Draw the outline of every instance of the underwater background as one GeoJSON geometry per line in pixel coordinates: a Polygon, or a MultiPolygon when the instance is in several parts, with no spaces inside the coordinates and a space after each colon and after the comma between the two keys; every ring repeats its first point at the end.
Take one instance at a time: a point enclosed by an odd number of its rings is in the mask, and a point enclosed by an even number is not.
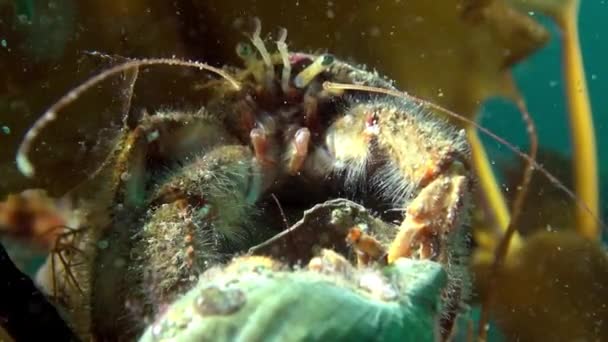
{"type": "MultiPolygon", "coordinates": [[[[203,61],[214,65],[239,64],[233,48],[243,38],[240,22],[255,16],[260,17],[264,30],[274,34],[278,25],[288,27],[289,49],[311,51],[326,50],[351,61],[364,63],[393,79],[410,93],[439,103],[477,121],[524,151],[528,149],[528,137],[518,109],[511,98],[496,96],[502,89],[475,92],[476,85],[443,89],[408,84],[411,69],[399,74],[400,64],[405,69],[414,65],[403,58],[416,40],[431,40],[442,28],[421,38],[405,33],[397,42],[389,28],[404,15],[411,21],[425,21],[396,11],[409,1],[295,1],[276,3],[265,1],[175,1],[172,5],[136,0],[106,6],[102,1],[57,0],[53,1],[0,0],[0,74],[4,83],[0,89],[0,199],[27,188],[43,187],[58,196],[81,180],[92,169],[84,161],[99,143],[91,133],[99,127],[109,128],[111,89],[105,98],[91,96],[70,110],[42,137],[45,142],[33,155],[41,159],[40,168],[44,170],[37,179],[31,180],[19,174],[15,164],[15,153],[27,129],[45,109],[67,91],[104,67],[105,59],[96,60],[95,53],[137,58],[174,56],[203,61]],[[83,145],[69,161],[60,161],[75,143],[83,145]],[[98,110],[107,104],[108,110],[98,110]]],[[[566,331],[575,316],[584,321],[571,324],[578,329],[591,320],[580,307],[571,303],[579,301],[592,308],[593,320],[608,322],[607,298],[608,280],[604,244],[589,245],[573,236],[565,240],[533,239],[538,231],[573,230],[576,226],[574,211],[575,203],[536,173],[524,210],[520,232],[524,238],[531,237],[524,253],[511,255],[512,259],[528,266],[513,270],[501,291],[510,293],[495,314],[504,325],[490,330],[490,340],[511,340],[498,330],[503,329],[509,337],[525,339],[542,331],[550,331],[555,321],[535,319],[542,310],[572,312],[561,328],[566,331]],[[537,282],[561,279],[567,289],[546,291],[548,299],[514,318],[505,313],[537,296],[534,282],[526,283],[530,270],[544,267],[540,259],[548,262],[537,282]],[[563,260],[547,251],[561,248],[571,242],[573,247],[567,257],[580,262],[566,265],[563,260]],[[585,274],[551,276],[563,268],[585,269],[585,274]]],[[[542,24],[548,31],[547,42],[541,37],[529,45],[522,44],[522,56],[504,63],[513,73],[516,85],[537,125],[540,146],[539,163],[544,166],[570,189],[574,188],[572,159],[573,151],[566,97],[560,27],[548,16],[538,11],[525,11],[526,16],[542,24]]],[[[587,82],[595,127],[599,180],[599,220],[608,220],[608,37],[608,0],[581,0],[578,24],[587,82]]],[[[480,135],[502,192],[508,201],[514,198],[524,164],[518,157],[494,140],[480,135]]],[[[166,82],[173,73],[162,73],[138,84],[141,99],[153,98],[149,107],[175,107],[191,98],[180,93],[185,84],[166,82]],[[154,85],[156,81],[175,87],[171,92],[154,85]]],[[[475,248],[493,250],[502,236],[490,230],[489,237],[495,242],[486,246],[476,234],[474,241],[475,248]]],[[[484,296],[485,265],[473,271],[481,281],[476,292],[484,296]]],[[[467,320],[463,320],[456,340],[467,340],[467,320]]],[[[471,316],[477,323],[481,299],[476,297],[471,316]]],[[[608,337],[608,328],[601,324],[594,336],[608,337]]],[[[482,85],[494,85],[501,81],[480,77],[482,85]]],[[[431,74],[421,74],[411,82],[421,84],[431,74]]],[[[458,70],[464,81],[471,68],[458,70]]],[[[441,9],[430,10],[431,15],[442,18],[441,9]]],[[[498,59],[494,50],[487,54],[488,61],[498,59]]],[[[134,107],[145,108],[149,104],[136,101],[134,107]]],[[[41,262],[37,259],[34,266],[28,264],[30,273],[41,262]]],[[[606,227],[601,227],[603,239],[607,241],[606,227]]],[[[483,1],[454,1],[460,3],[487,3],[483,1]]],[[[439,82],[451,82],[438,73],[439,82]]],[[[501,4],[526,1],[496,1],[501,4]]],[[[484,58],[483,48],[475,57],[484,58]]],[[[476,65],[485,66],[484,62],[475,60],[476,65]]],[[[395,30],[407,30],[407,24],[395,30]]]]}
{"type": "MultiPolygon", "coordinates": [[[[545,46],[531,56],[514,67],[514,74],[518,84],[525,96],[531,113],[537,123],[540,144],[546,148],[560,153],[568,157],[572,152],[566,104],[564,98],[561,58],[562,49],[559,37],[559,29],[553,21],[540,13],[530,12],[535,18],[550,30],[551,38],[545,46]]],[[[608,77],[602,75],[608,70],[608,33],[606,27],[608,20],[608,0],[582,0],[579,18],[579,31],[585,66],[597,137],[601,194],[604,217],[608,214],[608,89],[608,77]]],[[[499,133],[508,140],[525,147],[527,139],[524,130],[517,119],[517,108],[499,99],[492,99],[482,107],[481,124],[499,133]]],[[[495,145],[486,138],[486,142],[491,150],[495,145]]]]}

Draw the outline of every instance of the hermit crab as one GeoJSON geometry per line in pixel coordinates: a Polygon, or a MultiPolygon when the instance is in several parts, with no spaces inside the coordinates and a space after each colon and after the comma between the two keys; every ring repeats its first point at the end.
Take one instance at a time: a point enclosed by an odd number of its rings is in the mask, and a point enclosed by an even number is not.
{"type": "MultiPolygon", "coordinates": [[[[206,64],[169,59],[129,60],[98,74],[64,96],[42,116],[25,137],[17,156],[17,165],[27,177],[36,174],[28,155],[40,132],[68,105],[96,84],[118,74],[124,78],[129,99],[140,68],[157,64],[204,69],[221,77],[198,85],[205,105],[195,110],[165,109],[124,122],[110,152],[86,181],[66,195],[72,202],[69,210],[54,210],[62,225],[48,225],[55,239],[48,245],[52,254],[38,274],[38,282],[64,311],[67,321],[81,337],[103,340],[131,339],[140,335],[147,324],[151,326],[144,338],[162,339],[169,330],[174,338],[185,323],[165,318],[175,310],[166,308],[199,282],[205,296],[184,295],[198,303],[188,308],[204,315],[231,315],[247,303],[248,290],[229,288],[232,281],[246,282],[254,274],[264,274],[264,279],[287,279],[290,284],[306,284],[311,273],[324,275],[310,283],[333,283],[333,290],[319,286],[319,291],[341,290],[359,297],[358,286],[380,294],[380,300],[407,302],[408,285],[403,283],[403,260],[428,260],[433,275],[429,277],[434,293],[428,302],[437,318],[425,323],[425,330],[446,337],[469,292],[467,231],[471,198],[475,185],[469,164],[469,149],[464,133],[432,113],[435,109],[400,94],[388,79],[330,55],[289,52],[286,43],[286,30],[281,29],[271,53],[260,36],[261,26],[257,19],[249,43],[236,47],[245,67],[217,69],[206,64]],[[302,223],[289,227],[288,221],[310,208],[315,219],[306,223],[311,229],[297,229],[302,223]],[[358,201],[362,206],[324,201],[343,197],[358,201]],[[316,216],[329,207],[333,208],[326,220],[316,216]],[[279,212],[270,208],[276,202],[279,212]]],[[[294,338],[308,339],[315,336],[310,326],[309,333],[294,338]]]]}

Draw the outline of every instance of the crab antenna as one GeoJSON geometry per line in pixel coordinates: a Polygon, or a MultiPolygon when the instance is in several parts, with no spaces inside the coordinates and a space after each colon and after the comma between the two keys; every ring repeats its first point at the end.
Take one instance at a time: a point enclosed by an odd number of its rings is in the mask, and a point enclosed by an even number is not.
{"type": "Polygon", "coordinates": [[[535,124],[528,111],[524,100],[519,95],[515,102],[520,111],[523,120],[525,121],[530,145],[529,154],[529,159],[526,159],[526,165],[518,192],[514,199],[512,210],[511,219],[503,236],[500,240],[495,251],[495,255],[490,275],[490,291],[482,303],[478,334],[480,341],[486,341],[487,330],[485,327],[489,317],[489,309],[494,297],[492,290],[495,288],[499,277],[499,273],[507,256],[511,239],[516,232],[517,222],[520,216],[533,174],[538,147],[538,138],[535,124]]]}
{"type": "Polygon", "coordinates": [[[34,141],[41,131],[50,123],[56,119],[59,111],[74,101],[86,91],[95,85],[113,75],[136,67],[155,65],[163,65],[191,67],[209,71],[218,75],[226,79],[236,90],[240,90],[241,86],[236,80],[223,70],[216,68],[204,63],[174,59],[164,58],[152,59],[132,60],[112,67],[90,78],[86,81],[70,91],[61,98],[44,113],[33,125],[27,132],[20,145],[16,157],[16,163],[19,170],[22,174],[28,177],[33,177],[35,173],[35,169],[28,156],[34,141]]]}
{"type": "Polygon", "coordinates": [[[533,158],[523,152],[515,146],[488,129],[480,125],[476,122],[441,106],[400,91],[362,85],[337,83],[326,81],[323,84],[323,88],[330,91],[343,90],[351,90],[378,93],[401,98],[409,99],[423,105],[442,112],[449,116],[475,127],[481,132],[504,146],[527,162],[534,169],[538,171],[542,174],[555,186],[563,192],[579,206],[590,215],[592,215],[594,219],[601,227],[605,227],[604,223],[596,216],[586,203],[581,200],[575,193],[566,186],[541,165],[536,162],[533,158]]]}
{"type": "Polygon", "coordinates": [[[279,51],[283,64],[282,76],[281,81],[282,90],[286,93],[289,89],[289,81],[291,73],[291,65],[289,60],[289,56],[287,46],[285,42],[287,35],[287,30],[284,28],[279,28],[279,38],[276,43],[278,51],[279,51]]]}
{"type": "Polygon", "coordinates": [[[289,230],[289,226],[290,227],[286,216],[281,205],[279,200],[275,194],[271,192],[271,196],[275,202],[278,208],[282,218],[283,222],[285,226],[285,230],[289,230]]]}
{"type": "Polygon", "coordinates": [[[259,52],[264,62],[267,67],[267,72],[270,80],[274,79],[274,68],[271,59],[270,55],[267,50],[263,41],[260,36],[261,30],[261,22],[259,18],[255,17],[253,19],[255,27],[254,32],[250,38],[251,42],[256,48],[259,52]]]}
{"type": "Polygon", "coordinates": [[[303,70],[295,77],[294,82],[295,86],[299,88],[303,88],[307,85],[318,75],[324,71],[334,63],[334,57],[330,54],[325,54],[320,56],[310,65],[303,70]]]}

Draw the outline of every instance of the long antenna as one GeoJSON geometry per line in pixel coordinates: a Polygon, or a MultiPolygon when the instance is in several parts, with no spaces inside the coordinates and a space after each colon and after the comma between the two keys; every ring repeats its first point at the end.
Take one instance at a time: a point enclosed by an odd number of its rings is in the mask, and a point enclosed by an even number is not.
{"type": "Polygon", "coordinates": [[[224,78],[238,91],[241,87],[240,83],[223,70],[216,68],[204,63],[174,59],[163,58],[151,59],[131,60],[108,69],[90,78],[86,81],[70,91],[61,98],[42,115],[27,132],[18,150],[16,158],[17,167],[22,174],[28,177],[33,177],[35,173],[35,169],[28,156],[29,152],[34,141],[42,129],[57,118],[57,115],[60,110],[74,101],[86,91],[95,85],[113,75],[127,70],[133,68],[137,68],[143,66],[162,65],[192,67],[212,72],[224,78]]]}
{"type": "Polygon", "coordinates": [[[280,212],[286,230],[288,230],[290,226],[289,225],[287,218],[279,201],[277,197],[274,193],[271,193],[271,196],[275,202],[280,212]]]}

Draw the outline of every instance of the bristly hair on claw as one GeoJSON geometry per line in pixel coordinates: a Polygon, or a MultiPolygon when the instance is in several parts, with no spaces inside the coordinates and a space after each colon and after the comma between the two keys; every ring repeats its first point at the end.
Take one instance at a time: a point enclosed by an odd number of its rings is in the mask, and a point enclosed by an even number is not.
{"type": "MultiPolygon", "coordinates": [[[[401,91],[370,86],[349,84],[342,84],[325,81],[323,87],[329,91],[334,91],[349,90],[383,94],[416,102],[429,108],[434,109],[451,117],[463,122],[476,128],[481,132],[516,154],[530,165],[527,172],[537,171],[547,178],[551,183],[563,192],[578,205],[583,208],[590,214],[593,214],[586,204],[579,199],[574,192],[567,187],[545,168],[536,161],[534,157],[523,152],[518,148],[501,137],[497,134],[473,121],[448,109],[401,91]]],[[[528,114],[524,114],[523,117],[527,124],[527,131],[531,142],[537,141],[535,135],[536,130],[528,114]]],[[[605,225],[600,218],[595,217],[596,222],[605,228],[605,225]]],[[[519,102],[518,106],[521,110],[526,108],[523,102],[519,102]]],[[[526,109],[523,113],[528,113],[526,109]]],[[[537,144],[533,143],[531,145],[537,144]]]]}

